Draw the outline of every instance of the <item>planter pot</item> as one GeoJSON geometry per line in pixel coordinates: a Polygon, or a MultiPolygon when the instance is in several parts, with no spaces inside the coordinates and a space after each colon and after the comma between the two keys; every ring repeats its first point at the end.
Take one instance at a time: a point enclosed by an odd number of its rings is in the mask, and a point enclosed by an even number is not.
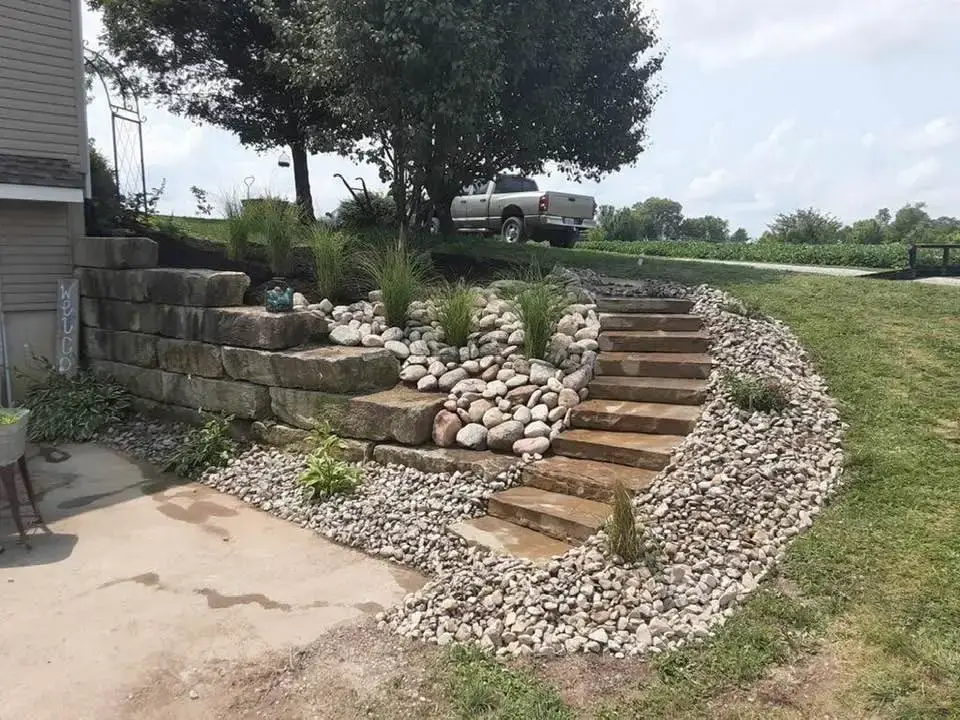
{"type": "MultiPolygon", "coordinates": [[[[16,409],[11,411],[17,416],[17,420],[12,424],[0,424],[0,466],[14,464],[25,454],[29,411],[24,409],[16,409]]],[[[10,412],[4,410],[1,412],[10,412]]]]}

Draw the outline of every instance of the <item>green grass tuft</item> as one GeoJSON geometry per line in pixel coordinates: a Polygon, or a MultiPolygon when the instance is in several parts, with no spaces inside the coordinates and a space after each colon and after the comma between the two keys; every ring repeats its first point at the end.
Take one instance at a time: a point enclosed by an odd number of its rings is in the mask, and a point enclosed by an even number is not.
{"type": "Polygon", "coordinates": [[[311,239],[317,288],[321,297],[335,302],[344,296],[354,257],[352,237],[319,224],[311,229],[311,239]]]}
{"type": "Polygon", "coordinates": [[[404,327],[408,315],[410,303],[419,296],[432,273],[432,266],[428,256],[411,250],[405,243],[395,242],[368,252],[360,258],[360,265],[364,272],[381,292],[386,314],[387,321],[391,326],[404,327]]]}
{"type": "Polygon", "coordinates": [[[443,285],[434,297],[434,303],[436,310],[436,318],[444,332],[444,339],[446,343],[455,347],[463,347],[467,345],[468,337],[473,330],[474,320],[476,312],[477,292],[461,280],[455,283],[447,283],[443,285]]]}
{"type": "Polygon", "coordinates": [[[749,375],[731,375],[726,378],[726,389],[734,403],[744,410],[766,412],[782,412],[789,404],[789,396],[786,390],[778,381],[749,375]]]}

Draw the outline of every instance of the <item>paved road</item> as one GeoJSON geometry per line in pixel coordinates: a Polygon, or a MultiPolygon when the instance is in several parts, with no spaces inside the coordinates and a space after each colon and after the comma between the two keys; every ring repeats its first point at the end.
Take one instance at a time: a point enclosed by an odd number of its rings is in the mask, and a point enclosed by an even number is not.
{"type": "MultiPolygon", "coordinates": [[[[844,267],[797,265],[708,259],[679,258],[654,256],[649,256],[653,258],[672,261],[704,263],[748,267],[759,269],[834,276],[843,277],[863,277],[884,271],[875,269],[865,269],[844,267]]],[[[960,287],[960,277],[936,277],[921,278],[911,281],[926,284],[960,287]]]]}
{"type": "Polygon", "coordinates": [[[335,626],[368,617],[422,586],[422,576],[325,541],[312,532],[249,507],[238,500],[197,484],[176,485],[108,450],[90,446],[65,446],[66,459],[48,454],[31,460],[50,533],[33,532],[29,550],[17,545],[8,508],[0,508],[0,593],[0,718],[39,720],[69,717],[78,720],[114,720],[136,718],[210,719],[205,697],[195,693],[193,676],[294,648],[316,639],[335,626]],[[181,690],[158,700],[153,688],[173,683],[181,690]]]}

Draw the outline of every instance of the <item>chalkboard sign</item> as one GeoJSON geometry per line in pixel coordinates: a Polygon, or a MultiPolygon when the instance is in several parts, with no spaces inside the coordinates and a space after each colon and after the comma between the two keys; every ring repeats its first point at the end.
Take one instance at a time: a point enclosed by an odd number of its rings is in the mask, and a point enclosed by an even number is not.
{"type": "Polygon", "coordinates": [[[78,282],[76,278],[58,280],[57,324],[56,367],[61,374],[73,375],[77,372],[79,349],[79,293],[78,282]]]}

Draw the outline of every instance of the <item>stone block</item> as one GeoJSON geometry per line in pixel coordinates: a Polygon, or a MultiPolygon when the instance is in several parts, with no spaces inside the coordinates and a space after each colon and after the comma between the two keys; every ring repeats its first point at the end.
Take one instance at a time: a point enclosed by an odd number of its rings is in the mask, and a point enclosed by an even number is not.
{"type": "Polygon", "coordinates": [[[327,332],[327,323],[322,316],[308,310],[296,311],[288,313],[270,313],[262,307],[243,307],[219,308],[205,310],[201,338],[193,338],[220,345],[274,350],[289,349],[321,339],[327,332]]]}
{"type": "Polygon", "coordinates": [[[269,390],[264,387],[242,382],[195,377],[108,361],[91,361],[90,365],[94,372],[103,377],[111,377],[135,395],[160,402],[198,409],[209,412],[230,414],[242,419],[265,419],[271,416],[269,390]]]}
{"type": "Polygon", "coordinates": [[[135,269],[129,270],[118,270],[99,268],[90,268],[78,267],[74,274],[78,278],[81,296],[86,297],[142,302],[147,300],[143,276],[144,270],[135,269]]]}
{"type": "Polygon", "coordinates": [[[224,369],[221,356],[221,348],[215,345],[193,341],[169,338],[157,338],[156,343],[157,366],[161,369],[171,372],[213,378],[219,378],[224,376],[224,369]]]}
{"type": "Polygon", "coordinates": [[[382,348],[368,348],[330,346],[291,351],[266,351],[247,348],[223,347],[223,363],[227,374],[232,378],[264,385],[342,394],[359,394],[392,388],[398,382],[400,363],[392,353],[382,348]]]}
{"type": "Polygon", "coordinates": [[[242,305],[245,293],[250,284],[250,279],[245,273],[202,269],[156,268],[142,272],[145,289],[145,300],[161,304],[200,307],[225,307],[242,305]]]}
{"type": "Polygon", "coordinates": [[[444,397],[420,393],[412,389],[401,387],[365,396],[350,396],[275,387],[270,389],[273,412],[281,422],[305,429],[312,429],[317,422],[329,422],[332,431],[343,437],[380,441],[392,441],[412,445],[424,443],[430,438],[434,417],[442,406],[444,397]]]}
{"type": "MultiPolygon", "coordinates": [[[[310,452],[313,448],[310,431],[281,424],[270,421],[255,421],[251,426],[251,434],[254,440],[263,444],[271,445],[299,452],[310,452]]],[[[345,438],[341,438],[342,449],[341,454],[342,459],[348,462],[365,462],[372,459],[374,450],[374,442],[345,438]]]]}
{"type": "Polygon", "coordinates": [[[261,386],[235,381],[211,379],[161,371],[163,376],[163,401],[187,407],[228,414],[243,419],[264,419],[271,417],[269,389],[261,386]]]}
{"type": "MultiPolygon", "coordinates": [[[[209,413],[196,409],[156,401],[138,397],[133,397],[131,403],[134,410],[142,415],[167,421],[181,423],[186,425],[201,426],[210,420],[213,416],[209,413]]],[[[253,439],[252,422],[235,418],[230,424],[230,433],[232,438],[239,442],[248,442],[253,439]]]]}
{"type": "Polygon", "coordinates": [[[138,333],[112,331],[91,327],[86,327],[82,329],[83,347],[87,358],[98,360],[109,360],[142,367],[153,368],[157,367],[157,340],[155,336],[138,333]]]}
{"type": "Polygon", "coordinates": [[[81,298],[81,321],[83,325],[107,330],[118,331],[137,332],[155,335],[158,331],[158,319],[157,306],[147,303],[135,303],[126,301],[91,298],[81,298]]]}
{"type": "Polygon", "coordinates": [[[112,379],[136,396],[158,401],[164,401],[163,372],[157,369],[148,369],[132,365],[117,362],[100,360],[92,360],[89,364],[91,370],[100,377],[112,379]]]}
{"type": "Polygon", "coordinates": [[[159,248],[157,243],[147,238],[117,237],[84,237],[77,240],[74,249],[74,261],[77,266],[86,267],[119,269],[140,268],[151,268],[157,265],[159,248]]]}
{"type": "Polygon", "coordinates": [[[489,481],[495,479],[498,474],[511,468],[517,459],[484,451],[478,451],[455,448],[413,447],[382,444],[376,446],[373,451],[373,460],[382,464],[396,464],[414,468],[428,473],[450,473],[458,471],[477,475],[489,481]]]}

